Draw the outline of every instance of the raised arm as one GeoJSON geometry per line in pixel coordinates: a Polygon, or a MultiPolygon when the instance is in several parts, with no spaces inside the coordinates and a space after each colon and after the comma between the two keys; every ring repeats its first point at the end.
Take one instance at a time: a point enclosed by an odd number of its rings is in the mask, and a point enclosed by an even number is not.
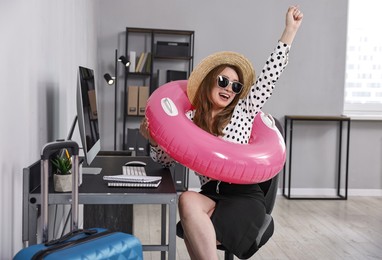
{"type": "Polygon", "coordinates": [[[289,50],[291,45],[303,19],[303,15],[297,6],[292,6],[287,9],[285,28],[279,41],[278,44],[267,60],[265,65],[258,76],[256,83],[252,88],[247,97],[239,102],[239,106],[234,109],[245,111],[251,116],[255,115],[263,106],[267,100],[272,94],[276,83],[284,70],[288,62],[289,50]]]}
{"type": "Polygon", "coordinates": [[[290,6],[288,9],[286,16],[286,21],[285,28],[280,39],[280,41],[289,45],[291,45],[298,30],[301,24],[303,17],[303,13],[300,11],[298,6],[290,6]]]}

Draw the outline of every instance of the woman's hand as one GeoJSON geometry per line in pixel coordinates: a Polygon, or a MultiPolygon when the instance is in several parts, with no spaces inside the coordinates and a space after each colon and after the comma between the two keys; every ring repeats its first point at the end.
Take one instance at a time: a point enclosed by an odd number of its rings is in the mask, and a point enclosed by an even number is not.
{"type": "Polygon", "coordinates": [[[286,23],[284,31],[280,39],[280,41],[289,45],[291,45],[298,30],[302,22],[303,18],[303,14],[299,8],[299,6],[290,6],[288,9],[286,16],[286,23]]]}
{"type": "Polygon", "coordinates": [[[149,131],[149,124],[147,119],[146,117],[141,121],[140,128],[140,132],[143,137],[149,140],[150,144],[153,146],[157,146],[157,144],[152,138],[149,131]]]}
{"type": "Polygon", "coordinates": [[[286,16],[286,28],[288,29],[295,30],[297,31],[301,24],[303,18],[303,14],[299,8],[298,6],[290,6],[288,9],[286,16]]]}

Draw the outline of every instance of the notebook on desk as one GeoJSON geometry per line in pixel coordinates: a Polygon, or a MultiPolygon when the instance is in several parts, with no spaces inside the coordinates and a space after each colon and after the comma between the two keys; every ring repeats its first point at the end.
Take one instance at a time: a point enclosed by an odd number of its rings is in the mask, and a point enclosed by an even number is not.
{"type": "Polygon", "coordinates": [[[161,181],[162,180],[156,180],[158,181],[146,182],[126,182],[116,181],[108,182],[108,187],[122,187],[141,188],[156,188],[160,185],[161,181]]]}
{"type": "Polygon", "coordinates": [[[161,182],[162,176],[146,176],[145,166],[134,166],[125,165],[123,168],[123,175],[107,175],[102,178],[108,182],[108,187],[158,187],[161,182]]]}

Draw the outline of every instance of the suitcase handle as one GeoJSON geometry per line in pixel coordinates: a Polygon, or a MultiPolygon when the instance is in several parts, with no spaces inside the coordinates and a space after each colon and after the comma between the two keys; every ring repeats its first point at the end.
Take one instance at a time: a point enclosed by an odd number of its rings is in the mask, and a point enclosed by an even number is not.
{"type": "Polygon", "coordinates": [[[43,260],[45,256],[57,251],[72,247],[73,246],[91,241],[99,238],[105,236],[112,234],[113,232],[109,230],[105,230],[107,231],[99,232],[97,233],[97,231],[95,232],[98,234],[93,234],[88,236],[86,236],[77,240],[69,241],[50,247],[41,250],[34,254],[31,260],[43,260]]]}
{"type": "Polygon", "coordinates": [[[48,242],[48,198],[49,190],[48,192],[49,172],[50,156],[59,150],[64,149],[71,149],[72,161],[72,215],[72,219],[71,230],[78,230],[78,214],[79,210],[78,193],[79,160],[79,147],[76,142],[72,141],[59,140],[54,142],[48,143],[42,148],[41,155],[41,215],[42,237],[42,242],[48,242]]]}
{"type": "Polygon", "coordinates": [[[77,230],[71,231],[60,238],[58,239],[52,240],[46,243],[45,242],[45,246],[51,246],[60,243],[65,242],[65,241],[70,239],[79,234],[83,234],[90,235],[97,233],[97,230],[79,229],[77,230]]]}
{"type": "Polygon", "coordinates": [[[41,154],[41,160],[47,160],[49,159],[51,155],[59,150],[66,148],[67,149],[71,149],[71,154],[74,155],[79,155],[79,147],[77,143],[73,141],[67,140],[68,141],[62,140],[58,140],[60,141],[57,141],[45,144],[42,149],[41,154]]]}

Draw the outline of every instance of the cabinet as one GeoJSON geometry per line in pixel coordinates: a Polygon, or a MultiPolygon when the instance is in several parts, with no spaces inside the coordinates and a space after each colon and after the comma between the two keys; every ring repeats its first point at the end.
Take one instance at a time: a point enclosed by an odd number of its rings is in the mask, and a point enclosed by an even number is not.
{"type": "MultiPolygon", "coordinates": [[[[131,63],[130,67],[125,69],[123,95],[123,122],[122,145],[124,151],[134,146],[129,139],[129,131],[138,128],[141,121],[144,115],[145,99],[140,97],[144,90],[149,95],[157,88],[165,83],[173,80],[186,79],[188,78],[193,68],[194,52],[194,31],[184,30],[175,30],[144,28],[137,28],[127,27],[125,34],[126,38],[125,43],[125,57],[128,57],[131,63]],[[144,103],[143,107],[140,103],[144,103]]],[[[148,143],[146,147],[140,149],[148,151],[148,143]]],[[[183,186],[188,185],[185,180],[183,186]]],[[[174,177],[178,174],[174,173],[174,177]]]]}

